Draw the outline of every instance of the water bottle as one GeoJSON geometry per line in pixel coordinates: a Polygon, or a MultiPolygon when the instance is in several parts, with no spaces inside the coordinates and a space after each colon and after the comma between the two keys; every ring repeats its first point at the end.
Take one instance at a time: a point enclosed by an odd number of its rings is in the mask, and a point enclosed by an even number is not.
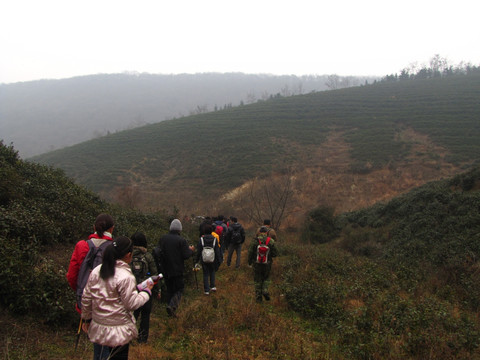
{"type": "Polygon", "coordinates": [[[160,273],[160,274],[152,276],[148,278],[138,285],[138,287],[140,290],[140,291],[145,289],[149,287],[147,286],[150,284],[157,284],[159,280],[163,278],[163,274],[160,273]]]}

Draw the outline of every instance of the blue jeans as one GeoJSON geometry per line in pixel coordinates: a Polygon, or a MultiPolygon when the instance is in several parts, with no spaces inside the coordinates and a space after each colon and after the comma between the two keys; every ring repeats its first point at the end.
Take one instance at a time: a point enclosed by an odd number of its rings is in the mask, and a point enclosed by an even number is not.
{"type": "Polygon", "coordinates": [[[211,288],[215,287],[215,271],[214,264],[202,264],[203,275],[204,289],[205,292],[209,292],[211,288]]]}

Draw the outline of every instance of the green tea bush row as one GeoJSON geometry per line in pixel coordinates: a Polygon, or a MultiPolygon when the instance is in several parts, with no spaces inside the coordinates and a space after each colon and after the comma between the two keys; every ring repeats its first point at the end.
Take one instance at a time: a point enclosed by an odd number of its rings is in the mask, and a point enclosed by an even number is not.
{"type": "Polygon", "coordinates": [[[343,353],[346,358],[358,359],[451,358],[470,358],[477,354],[479,344],[478,337],[480,329],[475,320],[476,315],[453,300],[444,300],[434,294],[428,293],[418,294],[418,287],[415,292],[402,287],[402,283],[397,280],[398,273],[391,270],[388,264],[370,260],[364,257],[353,256],[334,248],[331,243],[321,245],[308,245],[308,249],[299,249],[291,260],[284,262],[281,270],[283,277],[282,290],[290,307],[307,319],[315,322],[324,335],[331,339],[337,339],[339,352],[343,353]]]}

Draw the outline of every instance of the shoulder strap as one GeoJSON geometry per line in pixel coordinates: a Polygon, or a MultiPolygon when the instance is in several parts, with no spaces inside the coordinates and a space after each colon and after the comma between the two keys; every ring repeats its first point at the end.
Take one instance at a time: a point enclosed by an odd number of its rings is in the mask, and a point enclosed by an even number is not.
{"type": "Polygon", "coordinates": [[[266,245],[268,245],[270,241],[271,238],[269,237],[267,237],[265,244],[266,245]]]}
{"type": "Polygon", "coordinates": [[[201,240],[202,248],[204,245],[204,240],[202,235],[201,240]]]}

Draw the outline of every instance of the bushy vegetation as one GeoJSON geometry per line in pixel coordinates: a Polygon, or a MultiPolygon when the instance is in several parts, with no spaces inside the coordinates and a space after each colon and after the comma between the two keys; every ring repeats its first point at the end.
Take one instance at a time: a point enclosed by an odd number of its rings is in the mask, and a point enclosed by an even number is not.
{"type": "Polygon", "coordinates": [[[146,232],[151,239],[156,239],[167,227],[166,214],[144,214],[110,205],[103,201],[99,197],[77,185],[60,170],[20,160],[13,146],[7,146],[0,142],[0,305],[14,313],[35,315],[47,322],[54,324],[72,317],[73,292],[69,288],[65,278],[65,272],[73,244],[90,233],[96,216],[103,212],[111,213],[116,221],[116,234],[130,235],[137,230],[146,232]],[[61,253],[62,249],[67,249],[67,254],[61,253]]]}
{"type": "Polygon", "coordinates": [[[332,207],[321,206],[312,210],[307,214],[305,223],[302,234],[302,239],[307,242],[314,243],[326,243],[338,236],[338,230],[335,223],[334,210],[332,207]]]}
{"type": "MultiPolygon", "coordinates": [[[[479,275],[480,239],[480,168],[476,169],[451,179],[427,184],[389,202],[366,209],[338,216],[332,234],[340,230],[340,235],[335,241],[319,246],[305,244],[300,248],[291,248],[291,259],[284,263],[283,274],[285,295],[290,306],[305,317],[316,321],[318,327],[338,340],[342,352],[348,358],[366,359],[371,358],[450,358],[478,358],[480,327],[477,320],[480,309],[480,279],[479,275]]],[[[310,234],[314,237],[316,226],[324,223],[324,218],[310,217],[310,234]]]]}

